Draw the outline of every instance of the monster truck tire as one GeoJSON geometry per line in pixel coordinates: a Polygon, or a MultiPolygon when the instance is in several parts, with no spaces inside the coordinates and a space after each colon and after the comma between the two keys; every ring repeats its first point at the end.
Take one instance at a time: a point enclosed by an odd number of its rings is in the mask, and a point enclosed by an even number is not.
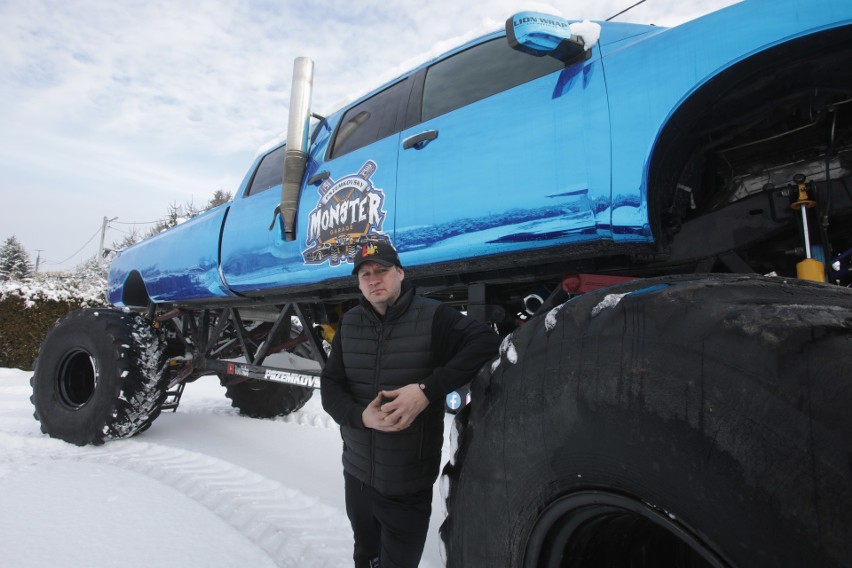
{"type": "Polygon", "coordinates": [[[239,410],[240,414],[254,418],[272,418],[289,414],[301,408],[311,398],[313,391],[307,388],[258,380],[249,380],[234,384],[227,384],[228,376],[223,379],[226,384],[226,395],[232,402],[232,406],[239,410]]]}
{"type": "Polygon", "coordinates": [[[129,437],[147,429],[160,412],[166,393],[162,371],[162,343],[158,335],[145,319],[135,313],[106,308],[78,310],[62,317],[48,333],[40,348],[31,382],[33,392],[31,400],[35,408],[34,416],[41,424],[41,432],[77,445],[101,444],[108,440],[129,437]]]}
{"type": "MultiPolygon", "coordinates": [[[[240,414],[254,418],[272,418],[289,414],[298,410],[310,399],[313,393],[312,389],[297,386],[258,380],[249,380],[237,382],[239,378],[224,375],[219,377],[226,388],[226,395],[232,402],[232,406],[240,411],[240,414]]],[[[319,364],[314,362],[308,348],[304,343],[299,343],[288,353],[303,361],[297,363],[317,369],[321,368],[319,364]]],[[[300,327],[293,327],[290,332],[290,338],[294,339],[301,335],[302,331],[300,327]]],[[[290,363],[298,362],[291,358],[290,363]]]]}
{"type": "Polygon", "coordinates": [[[632,282],[581,296],[528,323],[504,342],[496,370],[480,375],[472,385],[472,402],[455,459],[444,471],[449,478],[448,517],[442,529],[449,566],[842,566],[852,558],[852,434],[850,372],[852,368],[852,291],[840,287],[758,276],[711,275],[671,277],[632,282]]]}

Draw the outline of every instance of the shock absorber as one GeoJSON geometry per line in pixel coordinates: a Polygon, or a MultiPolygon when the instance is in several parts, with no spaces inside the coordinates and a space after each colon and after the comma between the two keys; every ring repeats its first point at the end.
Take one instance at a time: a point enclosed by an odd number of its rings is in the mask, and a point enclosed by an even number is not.
{"type": "Polygon", "coordinates": [[[819,282],[825,282],[825,268],[823,263],[813,257],[809,229],[807,210],[814,207],[817,203],[808,195],[808,186],[805,182],[805,176],[802,174],[796,174],[793,179],[796,186],[797,193],[793,196],[794,201],[791,204],[791,208],[795,210],[799,210],[801,214],[805,253],[806,258],[797,263],[797,277],[801,279],[819,282]]]}

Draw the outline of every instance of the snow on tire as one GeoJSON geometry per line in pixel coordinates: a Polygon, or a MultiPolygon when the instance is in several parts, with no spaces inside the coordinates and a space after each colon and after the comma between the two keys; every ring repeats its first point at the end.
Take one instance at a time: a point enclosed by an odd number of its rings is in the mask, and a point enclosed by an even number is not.
{"type": "Polygon", "coordinates": [[[90,308],[73,312],[60,319],[41,345],[31,381],[33,392],[31,400],[35,408],[34,416],[41,424],[41,432],[77,445],[101,444],[108,440],[132,436],[147,428],[159,414],[167,392],[162,371],[163,345],[158,334],[144,318],[133,312],[107,308],[90,308]]]}
{"type": "Polygon", "coordinates": [[[848,460],[852,452],[852,394],[849,371],[852,367],[852,290],[794,280],[737,275],[671,276],[635,282],[582,295],[527,323],[503,343],[500,363],[473,382],[471,409],[454,465],[449,466],[448,517],[443,528],[448,566],[581,566],[614,565],[649,566],[843,566],[852,558],[852,476],[848,460]]]}

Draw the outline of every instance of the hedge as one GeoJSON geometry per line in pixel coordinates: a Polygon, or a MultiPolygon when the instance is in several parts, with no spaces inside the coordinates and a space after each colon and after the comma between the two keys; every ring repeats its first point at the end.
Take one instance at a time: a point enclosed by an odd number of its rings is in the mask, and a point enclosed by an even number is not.
{"type": "Polygon", "coordinates": [[[0,367],[8,367],[31,371],[41,343],[49,330],[54,326],[58,319],[67,313],[83,307],[95,307],[105,305],[105,278],[96,271],[101,269],[96,263],[91,263],[94,268],[90,269],[86,264],[75,274],[43,274],[21,281],[7,280],[0,282],[0,367]]]}
{"type": "Polygon", "coordinates": [[[8,295],[0,299],[0,367],[18,368],[24,370],[32,370],[39,347],[49,329],[51,329],[60,317],[71,311],[84,307],[88,303],[82,300],[45,300],[29,303],[24,298],[14,295],[8,295]]]}

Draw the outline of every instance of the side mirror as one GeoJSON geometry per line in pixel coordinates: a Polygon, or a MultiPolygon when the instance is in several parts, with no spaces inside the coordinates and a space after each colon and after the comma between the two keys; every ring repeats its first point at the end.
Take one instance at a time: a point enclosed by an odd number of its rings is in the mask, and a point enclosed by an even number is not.
{"type": "Polygon", "coordinates": [[[567,63],[581,55],[597,42],[600,32],[600,25],[583,21],[582,28],[586,33],[580,33],[578,24],[572,24],[563,18],[536,12],[521,12],[509,18],[506,22],[506,35],[511,48],[537,57],[550,56],[567,63]]]}

